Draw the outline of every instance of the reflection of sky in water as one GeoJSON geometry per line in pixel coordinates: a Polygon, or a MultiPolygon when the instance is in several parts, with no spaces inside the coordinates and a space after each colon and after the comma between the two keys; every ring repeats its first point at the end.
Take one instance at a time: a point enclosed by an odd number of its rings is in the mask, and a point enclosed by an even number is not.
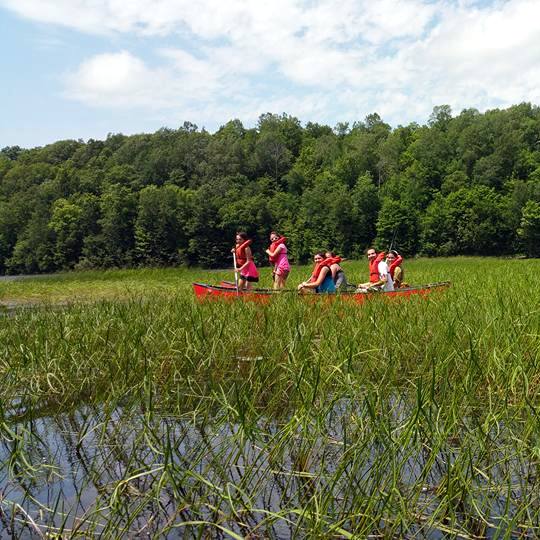
{"type": "MultiPolygon", "coordinates": [[[[287,423],[261,420],[248,436],[238,425],[219,423],[195,425],[188,419],[147,417],[143,412],[84,407],[75,412],[10,425],[24,451],[24,461],[6,436],[0,443],[0,491],[3,495],[2,538],[12,537],[8,522],[15,502],[38,524],[73,527],[83,518],[94,534],[110,534],[132,517],[127,536],[137,533],[158,534],[163,527],[187,521],[222,519],[222,525],[243,535],[269,517],[262,511],[283,512],[283,518],[258,530],[282,539],[292,536],[295,529],[287,520],[298,522],[299,515],[289,511],[310,506],[314,494],[327,502],[323,516],[328,523],[341,522],[344,530],[355,530],[349,517],[357,511],[360,500],[378,499],[369,509],[374,514],[392,518],[400,509],[384,509],[385,490],[395,481],[409,511],[424,517],[411,525],[408,534],[440,539],[445,535],[422,524],[438,510],[448,472],[468,459],[477,472],[471,473],[469,489],[480,508],[490,509],[489,521],[497,527],[498,516],[515,514],[515,502],[532,494],[537,476],[531,477],[530,465],[503,448],[509,444],[502,424],[493,436],[491,450],[470,447],[465,434],[474,430],[474,422],[463,419],[463,434],[453,439],[423,442],[417,437],[401,438],[415,411],[400,398],[387,400],[388,421],[375,425],[369,406],[340,399],[330,408],[324,422],[288,419],[287,423]],[[508,497],[508,478],[512,486],[508,497]]],[[[471,527],[471,502],[465,498],[455,510],[471,527]]],[[[168,535],[175,539],[183,529],[172,529],[168,535]]]]}

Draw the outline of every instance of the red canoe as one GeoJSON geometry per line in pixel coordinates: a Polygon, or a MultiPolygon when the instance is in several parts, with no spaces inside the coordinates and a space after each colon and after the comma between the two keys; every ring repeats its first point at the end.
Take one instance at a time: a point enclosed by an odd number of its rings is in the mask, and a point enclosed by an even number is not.
{"type": "MultiPolygon", "coordinates": [[[[267,301],[273,296],[286,294],[297,293],[294,289],[279,290],[265,289],[253,289],[249,291],[237,291],[233,283],[223,282],[219,285],[211,285],[200,283],[193,283],[194,292],[198,298],[227,298],[231,299],[238,298],[244,300],[267,301]]],[[[406,298],[415,295],[419,295],[424,296],[436,290],[442,290],[450,286],[450,282],[438,282],[424,285],[401,288],[391,292],[374,291],[372,292],[341,292],[332,294],[310,295],[298,295],[304,297],[331,297],[350,298],[360,303],[372,298],[379,297],[390,297],[388,298],[401,297],[406,298]]]]}

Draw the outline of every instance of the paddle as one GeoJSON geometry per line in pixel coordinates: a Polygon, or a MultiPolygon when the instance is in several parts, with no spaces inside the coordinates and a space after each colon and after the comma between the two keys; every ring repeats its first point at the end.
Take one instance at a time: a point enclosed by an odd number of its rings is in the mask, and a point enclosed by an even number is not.
{"type": "Polygon", "coordinates": [[[236,251],[237,250],[233,250],[233,257],[234,273],[234,277],[236,292],[237,295],[239,295],[239,280],[237,270],[236,251]]]}

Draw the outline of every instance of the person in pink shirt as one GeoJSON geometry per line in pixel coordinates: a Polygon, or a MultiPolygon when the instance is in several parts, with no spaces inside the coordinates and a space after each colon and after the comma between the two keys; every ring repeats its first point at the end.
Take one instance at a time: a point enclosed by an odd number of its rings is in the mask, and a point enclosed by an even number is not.
{"type": "Polygon", "coordinates": [[[290,266],[287,255],[287,248],[285,243],[287,239],[274,231],[270,233],[271,246],[266,251],[270,260],[274,265],[273,271],[274,285],[273,284],[274,289],[280,289],[285,287],[286,281],[290,271],[290,266]]]}
{"type": "Polygon", "coordinates": [[[254,263],[251,248],[249,247],[252,242],[245,232],[237,232],[235,240],[235,247],[233,247],[231,251],[235,253],[235,259],[236,265],[235,272],[239,274],[239,283],[238,288],[247,290],[251,289],[252,283],[259,281],[259,273],[254,263]]]}

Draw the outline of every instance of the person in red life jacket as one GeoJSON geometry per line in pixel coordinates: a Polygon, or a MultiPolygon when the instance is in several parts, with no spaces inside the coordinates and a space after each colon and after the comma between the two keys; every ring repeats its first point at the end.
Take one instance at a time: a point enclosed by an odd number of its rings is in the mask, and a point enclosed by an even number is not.
{"type": "Polygon", "coordinates": [[[287,238],[280,235],[273,230],[270,234],[271,245],[266,251],[269,257],[270,262],[274,263],[273,274],[274,289],[284,288],[290,271],[290,266],[287,255],[287,248],[285,243],[287,238]]]}
{"type": "Polygon", "coordinates": [[[314,257],[315,266],[312,274],[309,280],[301,283],[297,287],[299,292],[303,292],[312,291],[318,293],[335,293],[336,289],[329,264],[328,264],[324,253],[316,253],[314,257]]]}
{"type": "Polygon", "coordinates": [[[341,290],[346,290],[349,286],[344,272],[340,264],[343,260],[341,257],[337,256],[331,251],[327,251],[325,254],[326,261],[329,265],[332,273],[332,277],[334,281],[336,289],[341,290]]]}
{"type": "Polygon", "coordinates": [[[394,290],[393,281],[390,275],[387,264],[384,260],[385,252],[380,252],[378,255],[374,248],[368,248],[367,253],[370,276],[370,281],[359,285],[359,289],[367,290],[370,289],[381,289],[388,292],[394,290]]]}
{"type": "Polygon", "coordinates": [[[389,250],[386,261],[388,266],[389,272],[394,284],[394,288],[406,287],[408,285],[404,281],[404,271],[401,266],[403,259],[399,253],[395,250],[389,250]]]}
{"type": "Polygon", "coordinates": [[[259,274],[257,269],[253,260],[251,248],[249,247],[252,242],[245,232],[237,232],[235,242],[235,246],[232,250],[236,256],[236,265],[235,272],[239,273],[239,289],[250,289],[253,282],[259,282],[259,274]]]}

